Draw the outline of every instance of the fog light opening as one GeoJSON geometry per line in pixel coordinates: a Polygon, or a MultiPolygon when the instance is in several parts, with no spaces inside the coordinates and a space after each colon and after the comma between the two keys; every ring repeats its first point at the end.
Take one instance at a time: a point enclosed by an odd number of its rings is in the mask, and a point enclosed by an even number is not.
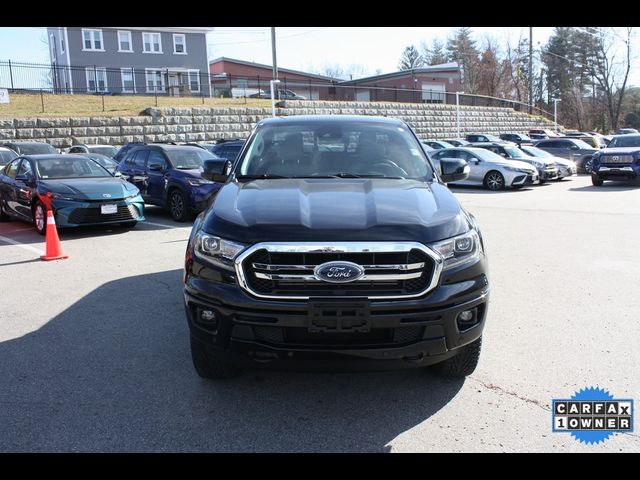
{"type": "Polygon", "coordinates": [[[198,318],[201,322],[211,326],[216,326],[218,321],[214,311],[209,309],[205,309],[199,308],[198,311],[198,318]]]}
{"type": "Polygon", "coordinates": [[[476,324],[478,320],[478,308],[474,308],[469,310],[465,310],[459,313],[457,317],[457,322],[459,330],[462,331],[467,329],[476,324]]]}

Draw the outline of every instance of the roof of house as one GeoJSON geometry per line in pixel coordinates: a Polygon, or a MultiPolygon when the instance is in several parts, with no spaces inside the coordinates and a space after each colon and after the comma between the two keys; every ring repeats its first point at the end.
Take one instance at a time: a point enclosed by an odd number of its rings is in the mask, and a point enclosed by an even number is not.
{"type": "Polygon", "coordinates": [[[375,81],[410,75],[423,74],[427,74],[435,72],[448,71],[459,71],[459,66],[457,62],[451,62],[449,63],[441,64],[408,70],[403,70],[395,72],[372,76],[359,78],[341,82],[344,84],[375,81]]]}
{"type": "MultiPolygon", "coordinates": [[[[272,69],[272,66],[270,65],[263,64],[225,57],[219,57],[215,59],[208,62],[210,65],[216,63],[223,61],[243,65],[255,67],[268,69],[272,69]]],[[[278,67],[278,71],[281,72],[293,74],[306,76],[314,78],[321,79],[327,81],[333,81],[340,82],[344,80],[338,78],[325,76],[317,74],[306,72],[290,69],[278,67]]]]}

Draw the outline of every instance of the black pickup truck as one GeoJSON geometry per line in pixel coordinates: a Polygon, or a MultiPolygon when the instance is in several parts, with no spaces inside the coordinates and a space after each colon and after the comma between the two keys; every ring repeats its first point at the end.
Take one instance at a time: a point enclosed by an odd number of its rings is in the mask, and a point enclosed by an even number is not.
{"type": "Polygon", "coordinates": [[[260,121],[234,164],[224,160],[206,160],[202,177],[225,183],[207,210],[197,217],[185,252],[184,303],[191,336],[192,359],[197,373],[204,378],[230,378],[243,368],[257,367],[334,370],[380,369],[434,365],[443,376],[464,376],[472,373],[478,362],[489,297],[485,247],[476,219],[463,209],[444,183],[468,177],[469,167],[463,159],[445,159],[441,163],[442,172],[436,172],[412,129],[402,121],[387,118],[350,116],[294,116],[260,121]]]}

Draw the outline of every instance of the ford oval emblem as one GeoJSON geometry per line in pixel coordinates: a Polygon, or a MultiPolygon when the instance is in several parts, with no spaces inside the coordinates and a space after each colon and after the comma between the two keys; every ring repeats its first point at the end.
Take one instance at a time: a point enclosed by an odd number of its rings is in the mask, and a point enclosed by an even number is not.
{"type": "Polygon", "coordinates": [[[332,261],[316,266],[314,270],[314,276],[320,280],[332,283],[345,283],[354,281],[364,276],[364,269],[360,266],[354,263],[345,261],[332,261]]]}
{"type": "Polygon", "coordinates": [[[104,198],[111,198],[111,194],[105,193],[102,195],[104,198]]]}

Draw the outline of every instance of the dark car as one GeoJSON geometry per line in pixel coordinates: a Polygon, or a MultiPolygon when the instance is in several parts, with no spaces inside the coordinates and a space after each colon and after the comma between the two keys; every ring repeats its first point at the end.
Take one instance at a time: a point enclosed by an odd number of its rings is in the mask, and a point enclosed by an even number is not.
{"type": "Polygon", "coordinates": [[[445,141],[439,140],[423,140],[422,143],[435,150],[447,148],[452,148],[455,146],[445,141]]]}
{"type": "Polygon", "coordinates": [[[500,134],[499,138],[504,141],[513,142],[519,145],[526,144],[532,145],[532,139],[528,136],[524,134],[518,133],[510,132],[506,133],[500,134]]]}
{"type": "Polygon", "coordinates": [[[9,148],[4,147],[0,147],[0,167],[2,167],[14,159],[18,156],[16,152],[9,148]]]}
{"type": "Polygon", "coordinates": [[[600,138],[593,135],[574,131],[572,135],[568,134],[559,138],[575,138],[581,140],[588,145],[593,148],[599,149],[605,147],[606,145],[600,138]]]}
{"type": "Polygon", "coordinates": [[[104,155],[109,157],[114,158],[118,151],[117,147],[110,145],[92,145],[78,144],[73,146],[69,149],[68,153],[94,153],[104,155]]]}
{"type": "Polygon", "coordinates": [[[593,157],[593,166],[591,174],[592,184],[595,186],[601,186],[605,180],[640,180],[640,134],[624,134],[614,137],[606,148],[595,153],[593,157]]]}
{"type": "Polygon", "coordinates": [[[206,379],[234,376],[239,366],[338,369],[420,367],[438,363],[438,372],[451,376],[469,375],[478,363],[489,295],[484,246],[476,219],[464,209],[443,182],[465,179],[470,167],[461,159],[442,160],[443,175],[436,174],[415,133],[402,120],[367,116],[319,115],[276,118],[259,121],[231,172],[231,161],[205,161],[205,177],[225,182],[210,208],[196,218],[186,250],[184,299],[191,336],[192,359],[197,373],[206,379]]]}
{"type": "MultiPolygon", "coordinates": [[[[276,94],[276,98],[280,100],[306,100],[306,97],[297,94],[290,90],[286,89],[277,89],[276,94]]],[[[251,98],[271,99],[271,95],[270,91],[261,91],[248,96],[251,98]]]]}
{"type": "Polygon", "coordinates": [[[144,142],[130,142],[121,147],[118,151],[113,158],[116,162],[120,163],[122,160],[131,149],[138,146],[146,145],[146,143],[144,142]]]}
{"type": "Polygon", "coordinates": [[[80,155],[56,155],[34,155],[18,157],[0,171],[0,218],[13,217],[34,223],[37,232],[44,235],[46,231],[46,211],[38,196],[51,193],[53,197],[53,210],[57,227],[71,227],[108,224],[122,224],[129,227],[144,219],[144,205],[138,189],[133,185],[120,178],[115,178],[106,170],[94,161],[80,155]]]}
{"type": "Polygon", "coordinates": [[[562,136],[558,132],[554,132],[554,131],[550,129],[538,128],[533,128],[528,131],[529,137],[533,139],[540,138],[554,138],[562,136]]]}
{"type": "Polygon", "coordinates": [[[226,141],[214,144],[203,144],[202,146],[215,155],[221,158],[234,162],[246,142],[245,140],[234,140],[230,141],[226,141]]]}
{"type": "Polygon", "coordinates": [[[499,138],[490,134],[473,133],[466,135],[466,141],[471,143],[486,142],[499,142],[497,143],[504,142],[499,138]]]}
{"type": "Polygon", "coordinates": [[[18,141],[14,142],[5,142],[1,145],[14,151],[19,155],[55,154],[60,154],[52,145],[44,142],[30,141],[18,141]]]}
{"type": "Polygon", "coordinates": [[[109,171],[113,176],[117,173],[118,163],[110,157],[106,155],[102,155],[97,153],[78,153],[72,155],[80,155],[90,159],[94,161],[109,171]]]}
{"type": "Polygon", "coordinates": [[[564,138],[557,138],[542,140],[535,143],[534,146],[550,153],[555,156],[573,160],[576,164],[577,169],[579,173],[591,173],[593,155],[600,150],[593,148],[579,139],[575,138],[566,137],[564,138]]]}
{"type": "Polygon", "coordinates": [[[638,134],[639,133],[637,129],[633,128],[620,128],[615,132],[615,135],[638,134]]]}
{"type": "Polygon", "coordinates": [[[468,146],[472,143],[465,140],[459,139],[444,139],[443,141],[450,144],[455,147],[463,147],[468,146]]]}
{"type": "Polygon", "coordinates": [[[220,188],[220,184],[201,177],[204,160],[211,160],[220,159],[203,148],[190,146],[155,144],[134,147],[119,164],[118,170],[122,175],[139,188],[145,202],[151,204],[160,206],[168,210],[175,221],[184,222],[207,207],[213,194],[220,188]]]}

